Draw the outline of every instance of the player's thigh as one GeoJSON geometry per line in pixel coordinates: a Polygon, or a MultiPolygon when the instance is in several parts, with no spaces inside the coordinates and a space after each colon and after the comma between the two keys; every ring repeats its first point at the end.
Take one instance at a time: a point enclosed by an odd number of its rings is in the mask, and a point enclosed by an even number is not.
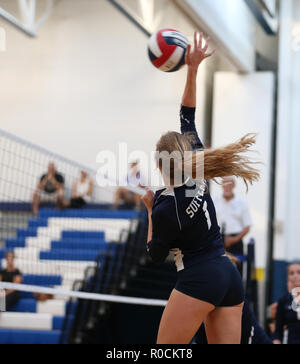
{"type": "Polygon", "coordinates": [[[201,325],[209,313],[216,308],[210,304],[191,297],[174,290],[172,293],[161,320],[157,343],[160,344],[189,344],[195,335],[201,325]]]}
{"type": "Polygon", "coordinates": [[[225,307],[217,308],[212,312],[208,315],[205,321],[205,325],[208,342],[210,344],[241,344],[242,322],[242,316],[243,308],[244,304],[232,307],[225,307]]]}

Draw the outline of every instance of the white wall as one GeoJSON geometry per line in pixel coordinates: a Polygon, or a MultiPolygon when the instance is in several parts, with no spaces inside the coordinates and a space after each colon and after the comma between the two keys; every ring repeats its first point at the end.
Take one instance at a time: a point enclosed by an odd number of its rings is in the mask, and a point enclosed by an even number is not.
{"type": "MultiPolygon", "coordinates": [[[[236,141],[248,133],[258,133],[257,144],[254,149],[258,151],[260,155],[252,155],[252,157],[257,158],[265,164],[260,166],[261,174],[261,181],[249,188],[249,194],[246,196],[246,188],[242,181],[239,181],[236,193],[247,200],[250,206],[254,224],[250,235],[244,240],[248,241],[250,237],[254,237],[257,244],[256,258],[258,268],[265,268],[267,259],[267,244],[270,192],[271,140],[273,119],[275,76],[271,73],[256,73],[243,76],[239,74],[219,72],[215,77],[214,107],[213,124],[213,147],[218,147],[226,145],[236,141]]],[[[216,185],[212,185],[212,195],[215,196],[222,193],[221,188],[216,185]]]]}
{"type": "Polygon", "coordinates": [[[192,18],[199,26],[204,28],[206,31],[214,40],[223,54],[227,56],[239,71],[246,72],[250,72],[255,70],[255,51],[256,47],[255,36],[256,22],[245,2],[238,0],[187,0],[175,0],[192,18]]]}
{"type": "Polygon", "coordinates": [[[300,2],[297,0],[286,0],[281,2],[280,54],[279,77],[278,134],[277,172],[276,181],[277,186],[276,190],[275,237],[275,259],[293,261],[291,260],[300,259],[299,230],[300,212],[299,208],[300,194],[298,183],[300,176],[299,144],[300,128],[299,120],[300,110],[300,54],[299,49],[293,49],[293,30],[300,25],[300,2]]]}
{"type": "MultiPolygon", "coordinates": [[[[37,39],[29,39],[0,19],[0,25],[7,30],[7,53],[0,53],[0,77],[1,127],[6,130],[65,156],[92,167],[96,166],[96,156],[102,150],[117,150],[118,142],[127,142],[130,150],[152,151],[157,140],[163,132],[179,128],[179,107],[185,80],[185,70],[174,74],[163,74],[152,67],[147,57],[147,37],[105,0],[64,0],[58,3],[53,15],[42,29],[37,39]]],[[[204,123],[206,78],[207,72],[212,72],[208,63],[201,70],[199,77],[199,105],[198,120],[201,135],[204,123]]],[[[193,27],[175,6],[173,11],[165,14],[164,23],[166,27],[180,25],[189,34],[193,33],[193,27]]]]}

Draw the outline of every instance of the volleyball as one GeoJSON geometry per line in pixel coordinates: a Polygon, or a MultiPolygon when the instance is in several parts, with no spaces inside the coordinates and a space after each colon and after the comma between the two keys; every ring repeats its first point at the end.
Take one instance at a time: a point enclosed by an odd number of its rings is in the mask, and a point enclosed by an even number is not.
{"type": "Polygon", "coordinates": [[[187,48],[189,42],[187,38],[180,32],[176,30],[172,29],[163,29],[152,35],[149,41],[148,50],[149,57],[153,65],[160,70],[164,72],[174,72],[179,70],[185,63],[185,56],[187,48]]]}

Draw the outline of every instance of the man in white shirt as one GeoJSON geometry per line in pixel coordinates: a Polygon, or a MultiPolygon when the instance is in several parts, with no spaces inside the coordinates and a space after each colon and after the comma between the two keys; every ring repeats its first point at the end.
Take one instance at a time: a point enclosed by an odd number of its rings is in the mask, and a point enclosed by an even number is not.
{"type": "Polygon", "coordinates": [[[234,190],[236,185],[234,177],[223,178],[223,195],[214,200],[217,213],[218,222],[225,237],[225,247],[228,252],[235,255],[244,255],[244,250],[243,239],[250,231],[252,224],[252,220],[247,202],[234,194],[234,190]]]}

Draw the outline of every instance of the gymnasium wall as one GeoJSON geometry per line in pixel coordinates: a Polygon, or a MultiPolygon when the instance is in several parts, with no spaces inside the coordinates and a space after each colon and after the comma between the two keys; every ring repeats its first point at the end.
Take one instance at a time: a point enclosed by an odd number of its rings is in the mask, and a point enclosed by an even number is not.
{"type": "MultiPolygon", "coordinates": [[[[172,75],[159,72],[152,67],[147,57],[147,37],[106,0],[63,0],[58,3],[52,16],[40,31],[38,38],[30,39],[0,19],[0,25],[7,31],[7,52],[0,54],[0,74],[1,86],[0,91],[2,128],[23,138],[90,167],[97,168],[96,157],[101,150],[118,151],[118,142],[126,142],[130,151],[137,150],[152,151],[157,140],[163,132],[179,128],[179,107],[185,80],[185,70],[172,75]]],[[[207,105],[210,101],[207,96],[207,89],[212,89],[212,75],[218,64],[225,63],[216,56],[215,61],[202,66],[199,76],[199,90],[197,122],[201,135],[204,131],[204,122],[208,114],[207,105]]],[[[194,26],[187,18],[182,16],[178,8],[171,2],[161,21],[164,26],[178,26],[189,36],[193,34],[194,26]]]]}
{"type": "MultiPolygon", "coordinates": [[[[258,167],[261,172],[261,178],[259,182],[249,188],[249,194],[246,193],[246,188],[242,180],[237,180],[237,186],[236,193],[243,198],[247,200],[250,208],[253,221],[253,226],[249,235],[244,241],[248,243],[252,236],[256,241],[256,263],[258,268],[266,268],[267,256],[268,230],[269,217],[271,172],[271,140],[274,116],[274,107],[275,77],[273,73],[267,72],[260,72],[247,75],[239,75],[235,73],[225,72],[220,72],[215,75],[214,101],[213,124],[213,147],[220,147],[236,141],[248,133],[258,133],[257,142],[255,148],[260,154],[253,154],[252,157],[264,163],[258,167]]],[[[214,184],[212,187],[212,195],[215,196],[221,194],[223,189],[218,185],[214,184]]]]}
{"type": "Polygon", "coordinates": [[[300,108],[299,100],[300,98],[300,47],[298,46],[300,37],[300,4],[298,0],[287,0],[281,2],[281,18],[279,80],[278,128],[277,169],[276,184],[277,186],[276,191],[275,240],[275,259],[279,261],[292,261],[300,258],[299,231],[300,212],[299,207],[300,196],[299,185],[300,173],[299,144],[300,126],[299,122],[300,108]]]}
{"type": "Polygon", "coordinates": [[[175,0],[191,17],[197,24],[201,24],[208,33],[214,38],[222,52],[237,68],[240,72],[251,72],[255,70],[256,33],[255,35],[256,22],[245,1],[229,0],[200,0],[175,0]]]}

